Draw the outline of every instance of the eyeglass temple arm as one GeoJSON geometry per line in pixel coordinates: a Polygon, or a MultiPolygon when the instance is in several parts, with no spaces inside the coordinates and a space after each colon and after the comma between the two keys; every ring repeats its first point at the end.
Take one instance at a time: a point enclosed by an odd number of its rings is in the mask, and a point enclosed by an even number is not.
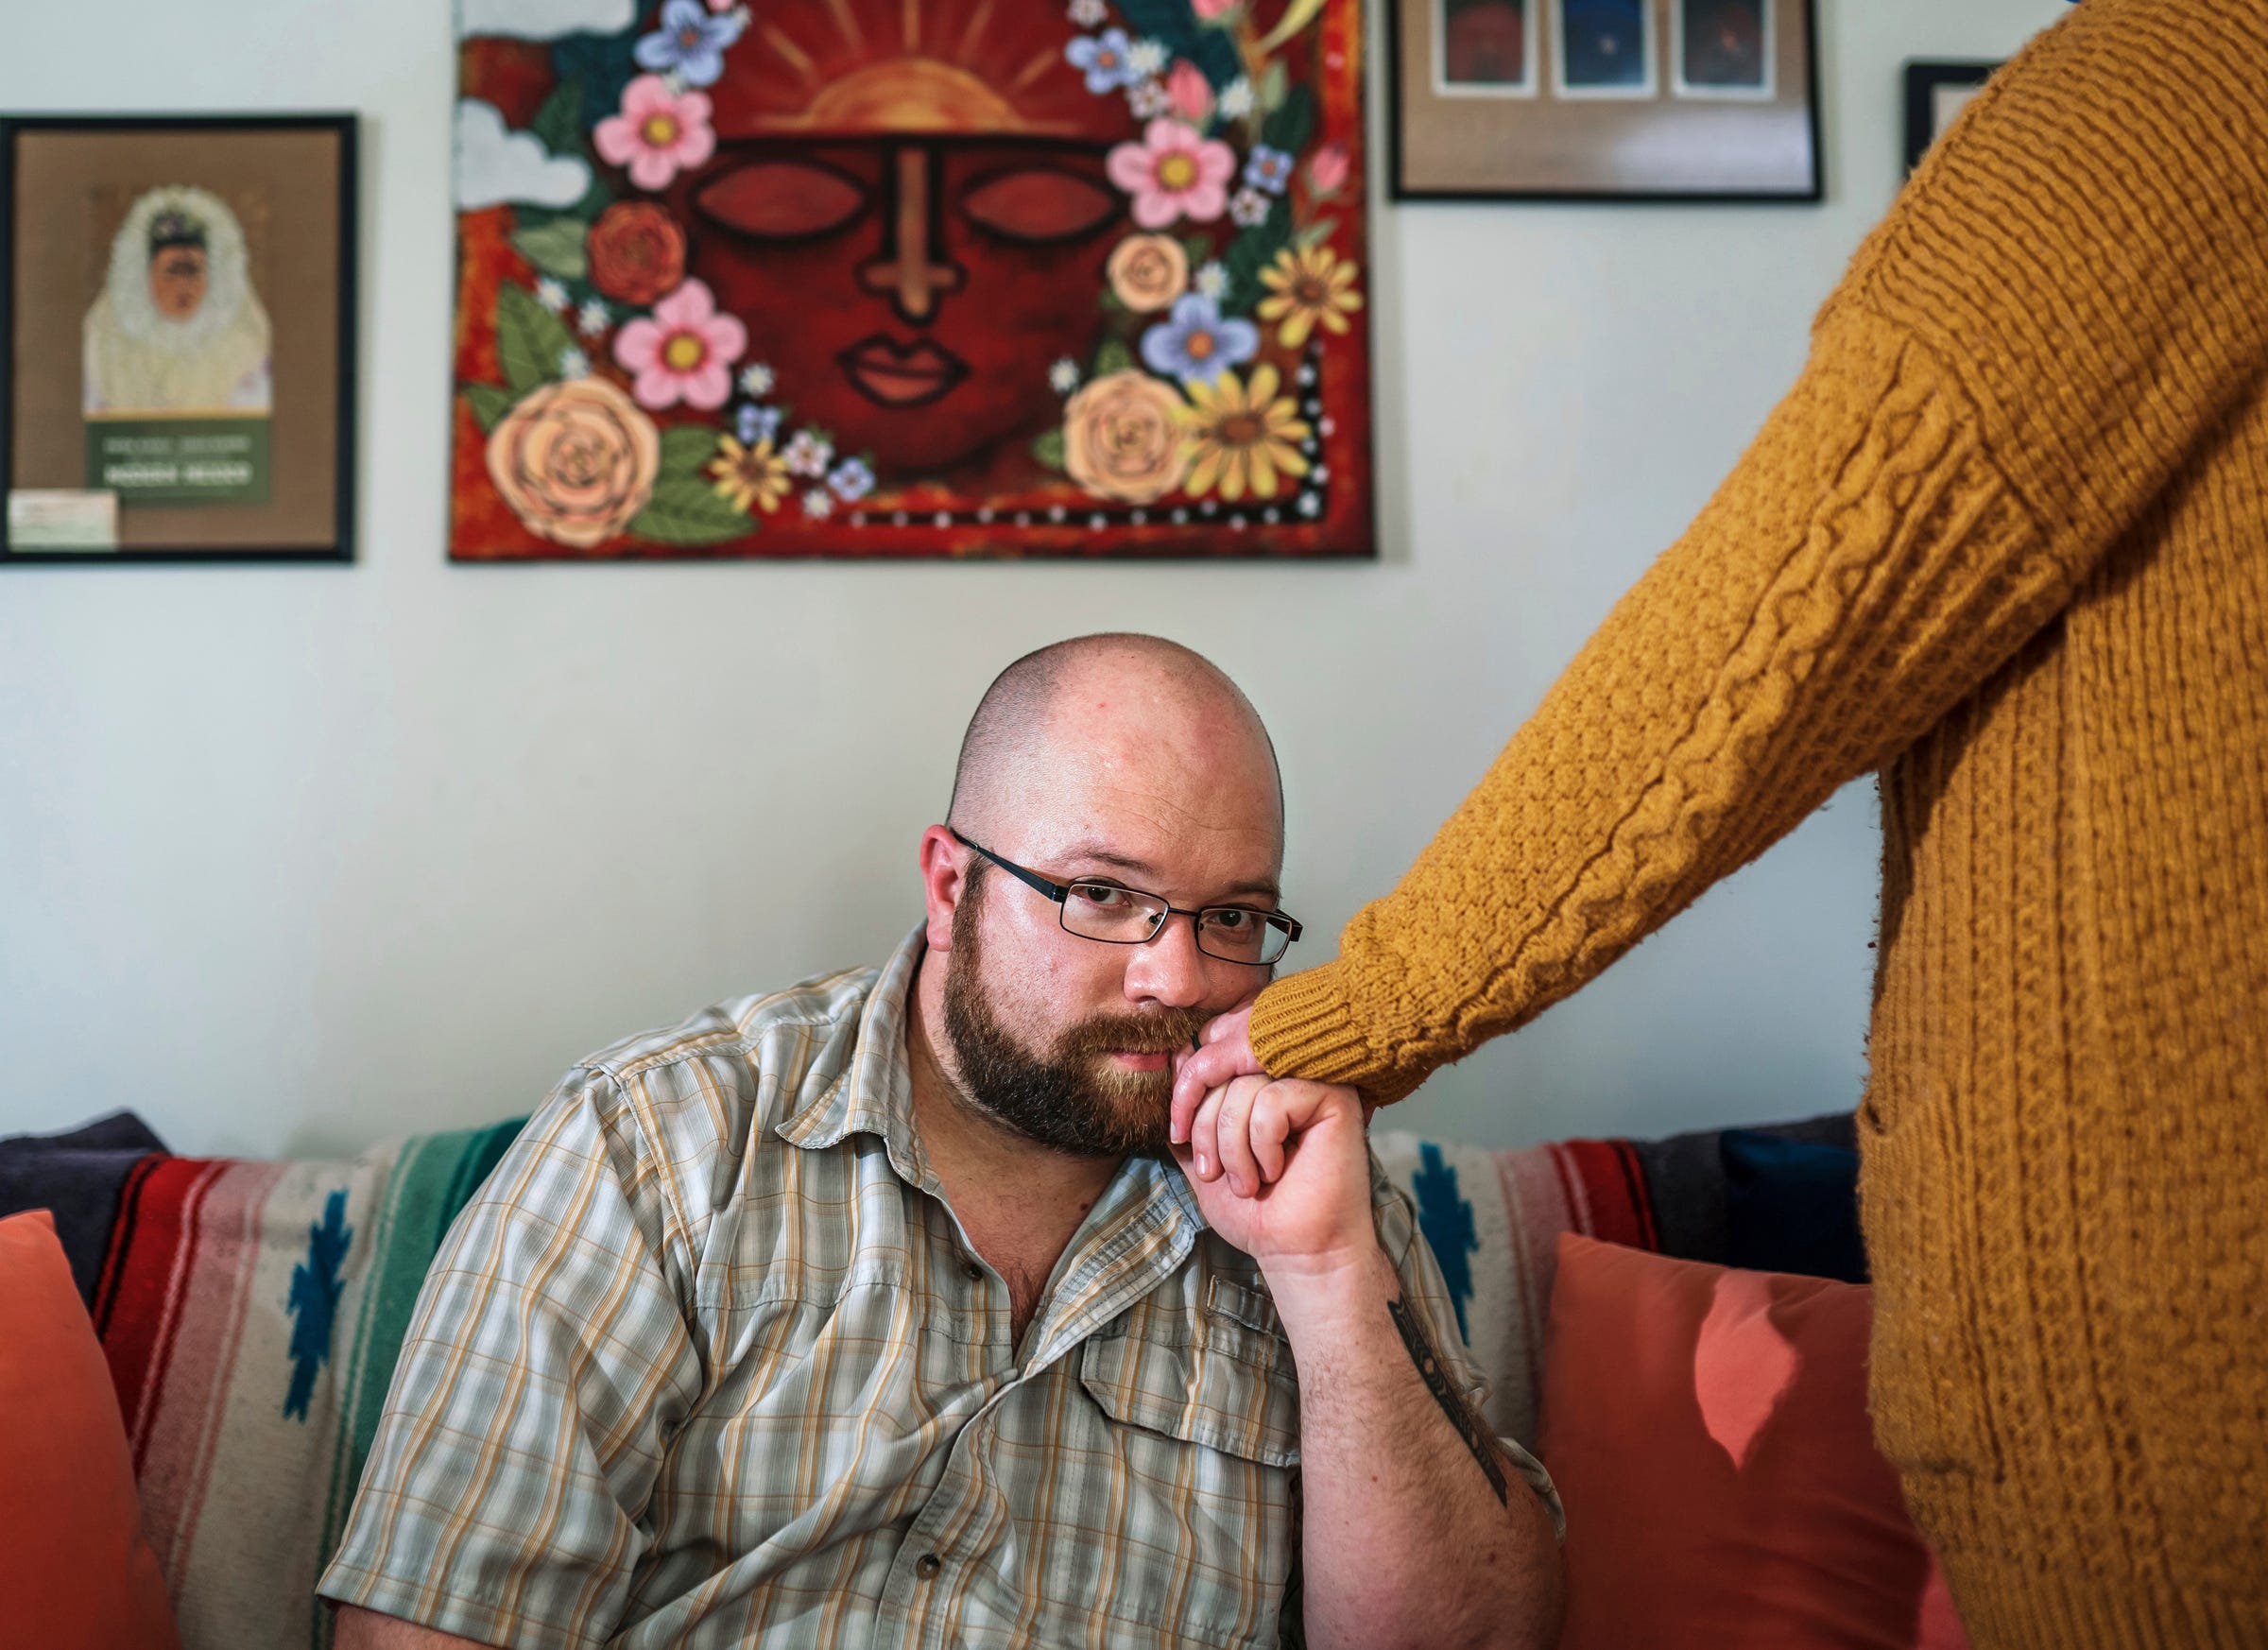
{"type": "Polygon", "coordinates": [[[1070,890],[1069,885],[1057,884],[1004,858],[961,834],[958,831],[947,825],[948,832],[962,845],[1059,905],[1066,901],[1070,890]]]}

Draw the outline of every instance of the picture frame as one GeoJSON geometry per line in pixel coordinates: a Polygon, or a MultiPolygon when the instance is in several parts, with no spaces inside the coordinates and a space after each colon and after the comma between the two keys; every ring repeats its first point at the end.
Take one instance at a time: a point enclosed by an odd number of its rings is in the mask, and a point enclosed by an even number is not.
{"type": "Polygon", "coordinates": [[[354,559],[358,121],[352,112],[0,115],[0,565],[341,563],[354,559]]]}
{"type": "Polygon", "coordinates": [[[1936,140],[2001,64],[1996,60],[1908,60],[1903,71],[1904,151],[1906,171],[1911,174],[1936,140]]]}
{"type": "Polygon", "coordinates": [[[1391,0],[1387,25],[1391,198],[1399,199],[1718,203],[1814,203],[1824,198],[1814,0],[1391,0]]]}
{"type": "Polygon", "coordinates": [[[450,559],[491,565],[569,560],[1026,559],[1349,560],[1375,558],[1365,0],[849,0],[752,10],[691,0],[622,0],[600,33],[545,0],[486,0],[459,9],[450,559]]]}

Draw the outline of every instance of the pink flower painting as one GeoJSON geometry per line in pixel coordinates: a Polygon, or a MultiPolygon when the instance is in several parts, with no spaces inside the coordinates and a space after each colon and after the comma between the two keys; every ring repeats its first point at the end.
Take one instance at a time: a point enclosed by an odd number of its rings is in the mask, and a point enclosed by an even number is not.
{"type": "Polygon", "coordinates": [[[682,402],[690,407],[713,410],[728,401],[731,387],[730,368],[747,349],[747,329],[738,318],[716,313],[713,291],[698,279],[689,280],[656,305],[651,318],[632,319],[618,332],[614,346],[615,361],[633,376],[632,391],[639,404],[656,411],[682,402]]]}
{"type": "Polygon", "coordinates": [[[1204,122],[1211,113],[1214,100],[1210,81],[1194,63],[1184,60],[1175,62],[1166,79],[1166,85],[1177,114],[1194,125],[1204,122]]]}
{"type": "Polygon", "coordinates": [[[626,167],[632,184],[648,192],[663,189],[680,170],[700,165],[712,156],[715,146],[710,97],[699,91],[674,92],[663,77],[648,74],[632,78],[624,90],[621,112],[596,123],[591,138],[599,156],[611,164],[626,167]]]}
{"type": "Polygon", "coordinates": [[[1206,139],[1187,122],[1163,117],[1148,123],[1141,141],[1120,144],[1108,153],[1106,169],[1113,184],[1132,198],[1132,216],[1143,230],[1160,230],[1181,216],[1197,223],[1217,220],[1227,206],[1227,185],[1237,168],[1234,153],[1225,142],[1206,139]]]}

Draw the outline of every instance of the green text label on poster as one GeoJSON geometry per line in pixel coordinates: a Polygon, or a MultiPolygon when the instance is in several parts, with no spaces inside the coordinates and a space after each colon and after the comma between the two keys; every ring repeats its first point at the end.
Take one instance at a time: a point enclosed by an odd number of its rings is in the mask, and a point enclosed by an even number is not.
{"type": "Polygon", "coordinates": [[[158,419],[130,418],[90,420],[86,425],[87,487],[116,490],[122,505],[262,504],[269,498],[270,421],[265,417],[241,418],[158,419]]]}

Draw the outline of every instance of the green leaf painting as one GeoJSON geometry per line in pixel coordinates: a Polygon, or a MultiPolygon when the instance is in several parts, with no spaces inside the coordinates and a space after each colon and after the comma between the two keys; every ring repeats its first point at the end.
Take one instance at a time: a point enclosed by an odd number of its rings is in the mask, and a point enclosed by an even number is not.
{"type": "Polygon", "coordinates": [[[1289,77],[1283,61],[1280,59],[1270,61],[1262,77],[1258,90],[1258,103],[1263,113],[1272,114],[1283,106],[1289,94],[1289,77]]]}
{"type": "Polygon", "coordinates": [[[564,78],[538,110],[529,129],[552,154],[578,158],[584,153],[583,133],[580,118],[582,111],[582,84],[575,78],[564,78]]]}
{"type": "Polygon", "coordinates": [[[696,474],[718,452],[719,433],[707,425],[677,425],[661,431],[660,471],[662,475],[696,474]]]}
{"type": "Polygon", "coordinates": [[[580,219],[562,215],[538,227],[521,229],[510,236],[511,243],[538,270],[564,281],[581,281],[589,269],[586,247],[587,227],[580,219]]]}
{"type": "Polygon", "coordinates": [[[624,529],[629,536],[676,546],[702,546],[729,541],[755,532],[755,523],[716,492],[711,485],[692,474],[664,474],[657,481],[650,500],[624,529]]]}
{"type": "Polygon", "coordinates": [[[1048,430],[1033,440],[1030,451],[1036,460],[1051,471],[1062,472],[1065,462],[1065,437],[1060,427],[1048,430]]]}
{"type": "Polygon", "coordinates": [[[1293,156],[1301,153],[1313,137],[1315,119],[1315,105],[1313,94],[1305,84],[1290,87],[1280,105],[1263,122],[1261,142],[1293,156]]]}
{"type": "Polygon", "coordinates": [[[1276,198],[1265,219],[1238,235],[1222,261],[1229,283],[1223,306],[1225,314],[1248,314],[1265,293],[1258,278],[1291,240],[1291,207],[1286,198],[1276,198]]]}
{"type": "Polygon", "coordinates": [[[576,342],[562,320],[542,306],[527,289],[507,284],[499,289],[496,318],[498,354],[507,383],[515,398],[558,378],[560,358],[576,342]]]}
{"type": "Polygon", "coordinates": [[[1131,350],[1124,341],[1116,338],[1105,339],[1098,349],[1094,361],[1092,376],[1097,378],[1134,368],[1135,359],[1131,350]]]}
{"type": "Polygon", "coordinates": [[[484,434],[490,433],[508,412],[514,402],[514,397],[502,387],[480,383],[463,385],[463,390],[476,422],[484,434]]]}

